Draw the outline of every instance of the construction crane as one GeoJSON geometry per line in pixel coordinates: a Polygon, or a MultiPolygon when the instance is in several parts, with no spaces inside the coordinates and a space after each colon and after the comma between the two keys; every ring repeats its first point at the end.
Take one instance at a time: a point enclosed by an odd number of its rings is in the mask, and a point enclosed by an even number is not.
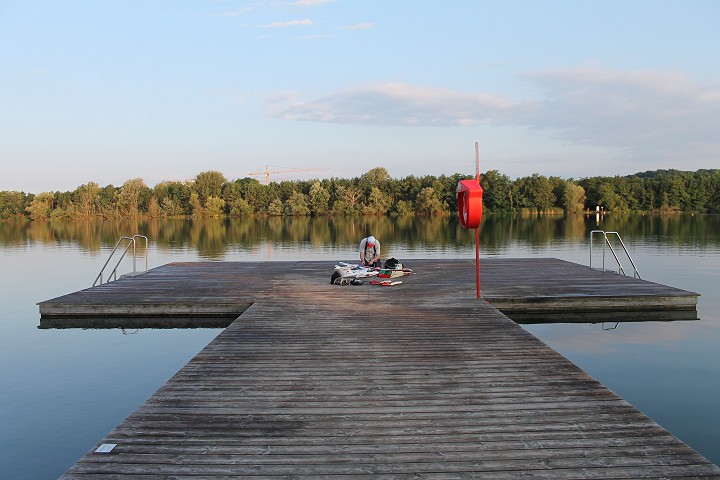
{"type": "Polygon", "coordinates": [[[327,168],[316,168],[296,169],[269,170],[270,165],[265,165],[265,169],[261,171],[253,172],[248,173],[249,176],[254,176],[265,175],[265,184],[268,185],[270,180],[270,175],[275,174],[295,172],[303,172],[312,171],[327,170],[327,168]]]}

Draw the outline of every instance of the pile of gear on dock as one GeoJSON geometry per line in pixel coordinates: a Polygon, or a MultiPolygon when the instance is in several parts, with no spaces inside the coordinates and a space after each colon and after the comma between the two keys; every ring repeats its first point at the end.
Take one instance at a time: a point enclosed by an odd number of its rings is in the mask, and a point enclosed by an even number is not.
{"type": "Polygon", "coordinates": [[[373,285],[390,286],[402,284],[401,280],[396,279],[413,273],[413,269],[405,268],[401,262],[394,258],[390,258],[384,263],[383,268],[369,267],[356,264],[351,264],[344,262],[339,262],[335,266],[335,270],[331,277],[330,283],[334,285],[361,285],[368,283],[373,285]]]}

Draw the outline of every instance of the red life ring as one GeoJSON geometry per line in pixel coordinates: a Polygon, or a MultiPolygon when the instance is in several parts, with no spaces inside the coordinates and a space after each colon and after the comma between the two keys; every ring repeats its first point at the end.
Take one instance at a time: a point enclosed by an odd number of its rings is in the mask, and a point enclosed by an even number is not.
{"type": "Polygon", "coordinates": [[[463,180],[458,183],[457,191],[458,209],[461,224],[463,228],[478,228],[481,222],[482,216],[482,203],[483,189],[476,180],[463,180]]]}

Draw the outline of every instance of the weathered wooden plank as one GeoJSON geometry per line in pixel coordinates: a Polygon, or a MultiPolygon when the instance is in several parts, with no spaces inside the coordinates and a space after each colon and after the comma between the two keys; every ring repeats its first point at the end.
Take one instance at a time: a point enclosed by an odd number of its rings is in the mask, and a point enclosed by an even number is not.
{"type": "MultiPolygon", "coordinates": [[[[683,463],[693,462],[679,445],[659,445],[616,448],[552,448],[507,450],[488,450],[468,449],[460,451],[438,449],[433,451],[427,450],[419,452],[369,452],[365,453],[353,452],[315,453],[301,452],[296,454],[278,453],[271,448],[255,454],[237,455],[233,452],[224,453],[216,452],[183,453],[183,462],[188,464],[216,466],[221,465],[246,466],[266,466],[289,465],[298,466],[334,463],[353,464],[399,464],[428,463],[433,460],[456,463],[481,462],[485,463],[502,461],[513,462],[527,461],[540,462],[552,459],[558,461],[570,459],[602,459],[609,463],[613,462],[620,463],[621,459],[632,459],[636,464],[655,465],[682,459],[683,463]]],[[[170,463],[168,459],[169,452],[157,453],[127,453],[120,449],[114,455],[122,458],[123,462],[139,465],[150,465],[170,463]]],[[[109,463],[108,457],[96,456],[90,459],[88,463],[100,464],[109,463]]]]}
{"type": "Polygon", "coordinates": [[[534,438],[499,441],[468,442],[461,439],[444,441],[428,437],[422,442],[388,443],[384,445],[355,443],[298,444],[272,444],[254,445],[224,444],[220,442],[211,446],[184,439],[175,439],[172,443],[160,438],[146,437],[132,443],[123,443],[118,446],[118,453],[136,454],[149,453],[163,455],[205,455],[209,454],[228,455],[328,455],[338,453],[348,454],[391,453],[418,453],[484,451],[501,453],[528,450],[538,453],[545,451],[561,451],[565,449],[583,449],[586,453],[593,449],[602,449],[604,455],[614,456],[626,451],[625,448],[643,450],[647,447],[675,449],[680,441],[668,441],[669,436],[657,437],[629,437],[620,442],[613,438],[593,436],[589,438],[534,438]]]}
{"type": "Polygon", "coordinates": [[[371,448],[378,452],[407,445],[443,445],[448,444],[461,445],[465,448],[490,448],[495,445],[522,443],[535,443],[556,442],[560,445],[573,445],[577,442],[609,442],[617,446],[623,446],[635,441],[642,445],[658,443],[672,445],[680,442],[663,430],[651,427],[642,429],[628,428],[599,429],[588,431],[581,430],[504,432],[494,432],[490,434],[467,434],[450,432],[446,435],[426,435],[417,434],[360,436],[349,435],[342,438],[335,436],[294,436],[290,437],[281,435],[269,436],[232,436],[222,431],[214,435],[190,436],[186,434],[178,436],[160,435],[137,435],[132,431],[114,431],[109,438],[118,443],[139,446],[147,446],[152,451],[161,446],[174,445],[181,449],[198,446],[211,450],[218,446],[223,446],[233,450],[238,449],[238,454],[242,454],[245,447],[279,448],[290,447],[305,448],[334,446],[344,450],[356,447],[371,448]]]}
{"type": "Polygon", "coordinates": [[[678,476],[707,473],[707,469],[690,458],[680,455],[656,456],[653,461],[643,457],[608,457],[590,458],[586,457],[554,458],[539,460],[489,460],[462,462],[441,461],[380,463],[374,462],[347,464],[340,462],[324,462],[320,464],[246,465],[221,464],[217,465],[191,464],[184,459],[177,464],[167,463],[142,464],[124,463],[121,469],[114,463],[86,463],[78,466],[76,473],[125,474],[144,474],[151,473],[162,476],[195,475],[209,477],[220,475],[286,476],[351,475],[396,475],[400,474],[429,475],[436,473],[450,474],[455,473],[491,474],[494,479],[499,472],[513,473],[516,479],[519,471],[528,474],[552,471],[556,476],[547,478],[615,478],[615,471],[624,470],[628,478],[646,478],[651,477],[670,478],[673,473],[678,476]],[[589,476],[578,476],[582,472],[589,476]]]}

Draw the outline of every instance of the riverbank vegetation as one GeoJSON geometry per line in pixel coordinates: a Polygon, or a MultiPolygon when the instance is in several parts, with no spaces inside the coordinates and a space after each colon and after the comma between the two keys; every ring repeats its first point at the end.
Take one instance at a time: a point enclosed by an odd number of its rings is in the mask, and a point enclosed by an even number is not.
{"type": "MultiPolygon", "coordinates": [[[[0,220],[27,219],[31,220],[101,218],[109,219],[178,217],[189,216],[213,218],[227,215],[235,217],[260,216],[344,216],[348,215],[435,216],[448,215],[457,211],[456,190],[458,182],[472,176],[457,174],[452,175],[391,178],[385,168],[377,167],[356,178],[272,182],[266,185],[253,178],[228,180],[221,172],[203,171],[190,181],[164,181],[150,188],[140,177],[128,180],[118,187],[88,182],[69,192],[41,192],[37,194],[13,191],[0,191],[0,220]]],[[[495,169],[481,174],[481,184],[484,190],[483,212],[490,214],[549,214],[578,213],[601,208],[608,213],[720,213],[720,169],[687,172],[675,170],[648,171],[628,176],[593,177],[576,180],[535,174],[513,180],[495,169]]]]}

